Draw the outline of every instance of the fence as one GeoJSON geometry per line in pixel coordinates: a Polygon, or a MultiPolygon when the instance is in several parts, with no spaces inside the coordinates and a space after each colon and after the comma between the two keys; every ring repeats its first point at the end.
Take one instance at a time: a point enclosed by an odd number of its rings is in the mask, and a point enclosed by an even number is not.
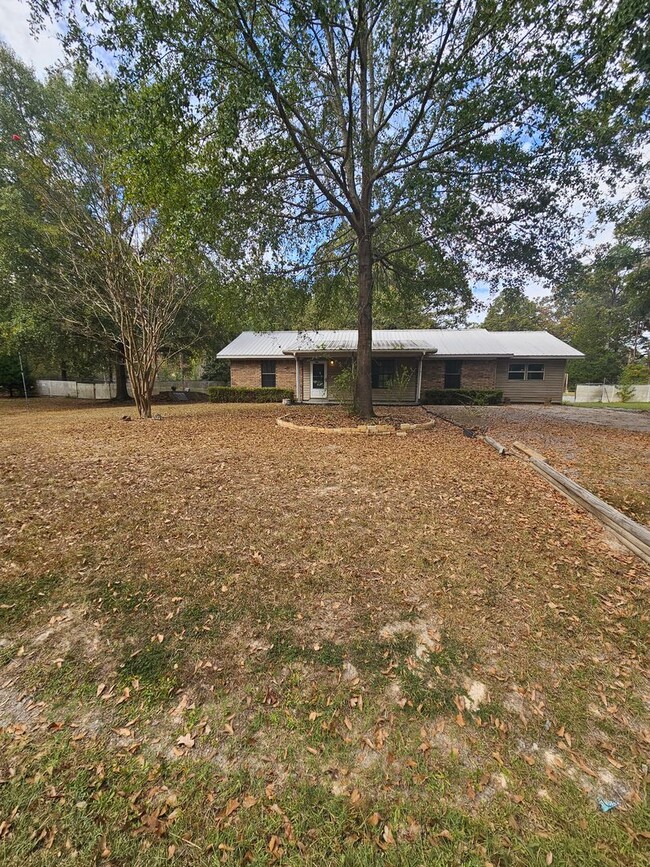
{"type": "MultiPolygon", "coordinates": [[[[598,385],[585,384],[576,386],[575,399],[575,403],[592,402],[615,402],[620,401],[619,392],[619,386],[599,384],[598,385]]],[[[650,402],[650,385],[635,385],[630,387],[633,394],[631,400],[635,402],[650,402]]]]}
{"type": "MultiPolygon", "coordinates": [[[[108,400],[116,396],[116,386],[115,382],[88,383],[65,380],[36,380],[35,386],[36,394],[40,396],[53,397],[66,397],[93,400],[108,400]]],[[[198,380],[168,381],[157,381],[154,390],[154,394],[169,391],[174,387],[179,391],[186,390],[204,392],[209,386],[221,384],[207,380],[198,380]]],[[[127,381],[127,390],[130,396],[132,395],[130,385],[127,381]]]]}

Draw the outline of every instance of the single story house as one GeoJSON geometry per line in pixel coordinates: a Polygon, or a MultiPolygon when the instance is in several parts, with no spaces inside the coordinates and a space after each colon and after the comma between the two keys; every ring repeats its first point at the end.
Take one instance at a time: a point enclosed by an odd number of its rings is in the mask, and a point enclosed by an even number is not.
{"type": "MultiPolygon", "coordinates": [[[[545,331],[501,332],[474,328],[462,330],[373,330],[372,399],[377,404],[416,403],[427,389],[500,389],[506,400],[513,402],[562,402],[567,359],[582,357],[582,353],[545,331]]],[[[293,390],[297,402],[314,403],[338,402],[337,378],[356,356],[357,330],[311,330],[298,331],[244,332],[218,353],[218,358],[230,361],[232,386],[255,387],[279,387],[293,390]]]]}

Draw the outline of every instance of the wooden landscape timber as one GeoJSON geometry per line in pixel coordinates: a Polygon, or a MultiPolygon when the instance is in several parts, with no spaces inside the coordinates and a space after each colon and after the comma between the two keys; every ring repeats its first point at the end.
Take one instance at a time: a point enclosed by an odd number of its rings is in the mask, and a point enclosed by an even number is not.
{"type": "Polygon", "coordinates": [[[497,451],[501,456],[505,456],[507,452],[506,448],[503,445],[493,438],[487,435],[485,435],[481,438],[489,445],[497,451]]]}
{"type": "Polygon", "coordinates": [[[512,446],[516,451],[521,452],[529,458],[538,460],[546,463],[546,457],[540,453],[528,447],[519,441],[513,441],[512,446]]]}
{"type": "Polygon", "coordinates": [[[607,529],[611,531],[619,542],[650,565],[650,529],[636,522],[560,472],[549,465],[543,456],[519,442],[514,442],[513,447],[527,456],[527,462],[556,489],[598,519],[607,529]]]}

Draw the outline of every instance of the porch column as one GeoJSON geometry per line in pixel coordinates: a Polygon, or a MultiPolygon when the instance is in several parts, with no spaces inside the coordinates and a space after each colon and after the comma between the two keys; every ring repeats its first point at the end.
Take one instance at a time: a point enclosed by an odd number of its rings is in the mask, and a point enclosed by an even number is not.
{"type": "Polygon", "coordinates": [[[422,371],[424,355],[423,353],[420,357],[418,365],[417,381],[416,394],[416,404],[419,404],[420,400],[421,391],[422,371]]]}

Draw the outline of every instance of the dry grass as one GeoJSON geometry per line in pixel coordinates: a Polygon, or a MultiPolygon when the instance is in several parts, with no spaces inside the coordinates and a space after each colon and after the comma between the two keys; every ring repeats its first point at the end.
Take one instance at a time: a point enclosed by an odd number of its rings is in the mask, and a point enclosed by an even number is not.
{"type": "Polygon", "coordinates": [[[649,691],[645,663],[648,575],[637,560],[611,550],[598,526],[517,461],[501,460],[487,447],[445,424],[407,437],[334,439],[277,428],[278,407],[201,405],[165,407],[161,422],[121,422],[119,409],[33,400],[28,413],[15,401],[0,402],[0,452],[3,469],[0,556],[0,851],[5,863],[155,864],[284,863],[523,865],[551,863],[573,865],[643,864],[648,828],[642,789],[649,691]],[[598,811],[598,795],[620,804],[612,814],[598,811]]]}

